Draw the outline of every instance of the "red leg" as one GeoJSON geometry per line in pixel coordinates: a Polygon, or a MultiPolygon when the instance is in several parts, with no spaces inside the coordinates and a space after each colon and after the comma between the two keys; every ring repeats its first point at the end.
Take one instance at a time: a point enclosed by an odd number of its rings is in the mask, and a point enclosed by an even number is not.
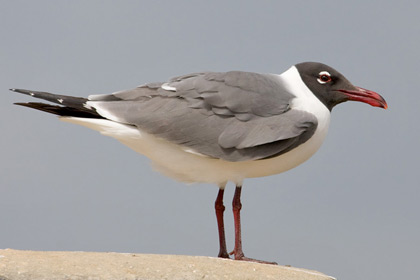
{"type": "Polygon", "coordinates": [[[276,264],[278,263],[258,260],[250,258],[245,257],[242,249],[241,230],[240,209],[241,211],[242,206],[240,198],[241,194],[241,186],[236,186],[236,188],[234,196],[232,203],[233,212],[234,216],[235,232],[235,246],[234,250],[229,254],[234,254],[236,260],[249,261],[268,264],[276,264]]]}
{"type": "Polygon", "coordinates": [[[219,252],[218,257],[225,258],[229,258],[229,255],[227,251],[225,235],[223,214],[224,214],[225,207],[223,204],[223,202],[224,188],[220,188],[215,203],[215,209],[218,227],[219,237],[220,248],[219,252]]]}
{"type": "Polygon", "coordinates": [[[242,250],[241,230],[240,211],[242,207],[241,200],[240,202],[241,190],[241,186],[237,186],[235,192],[234,197],[232,203],[232,208],[234,217],[235,237],[235,245],[234,250],[229,254],[233,254],[235,255],[235,259],[240,259],[244,258],[244,254],[242,250]]]}

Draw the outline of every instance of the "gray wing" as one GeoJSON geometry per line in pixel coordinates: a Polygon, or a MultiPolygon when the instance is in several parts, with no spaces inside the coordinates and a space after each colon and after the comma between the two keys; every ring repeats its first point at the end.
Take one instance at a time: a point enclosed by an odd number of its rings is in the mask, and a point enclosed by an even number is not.
{"type": "Polygon", "coordinates": [[[258,160],[275,156],[286,152],[308,140],[313,134],[317,126],[317,120],[315,116],[306,112],[290,109],[290,103],[294,96],[286,91],[280,80],[276,76],[236,71],[224,73],[196,73],[171,79],[168,83],[153,83],[144,85],[132,90],[118,92],[110,95],[89,96],[88,105],[96,109],[98,113],[106,118],[119,122],[134,125],[147,132],[205,155],[230,161],[258,160]]]}

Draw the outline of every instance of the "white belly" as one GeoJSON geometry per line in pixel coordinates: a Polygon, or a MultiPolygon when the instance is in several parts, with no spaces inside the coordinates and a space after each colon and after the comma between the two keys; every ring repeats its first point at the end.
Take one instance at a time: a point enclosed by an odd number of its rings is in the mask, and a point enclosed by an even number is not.
{"type": "Polygon", "coordinates": [[[306,142],[294,149],[282,155],[269,159],[253,161],[229,162],[224,160],[207,157],[193,152],[165,140],[143,132],[133,127],[107,120],[101,119],[90,119],[67,117],[62,117],[63,121],[79,124],[101,132],[103,134],[115,138],[137,152],[144,155],[150,159],[155,169],[167,176],[183,182],[200,182],[213,183],[221,185],[229,181],[240,184],[244,178],[261,177],[281,173],[295,167],[310,158],[320,147],[327,133],[329,120],[318,127],[313,136],[306,142]]]}

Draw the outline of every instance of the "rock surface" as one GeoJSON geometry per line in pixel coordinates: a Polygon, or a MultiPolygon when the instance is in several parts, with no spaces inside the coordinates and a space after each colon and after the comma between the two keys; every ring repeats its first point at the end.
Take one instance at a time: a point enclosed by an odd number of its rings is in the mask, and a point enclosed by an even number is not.
{"type": "Polygon", "coordinates": [[[98,279],[129,279],[154,280],[169,279],[173,280],[214,279],[244,280],[257,279],[308,280],[329,280],[333,278],[319,272],[289,267],[228,260],[219,258],[172,255],[158,255],[123,253],[68,252],[23,251],[19,250],[6,249],[0,251],[0,280],[11,280],[30,279],[34,280],[47,279],[69,279],[76,280],[87,279],[91,280],[98,279]]]}

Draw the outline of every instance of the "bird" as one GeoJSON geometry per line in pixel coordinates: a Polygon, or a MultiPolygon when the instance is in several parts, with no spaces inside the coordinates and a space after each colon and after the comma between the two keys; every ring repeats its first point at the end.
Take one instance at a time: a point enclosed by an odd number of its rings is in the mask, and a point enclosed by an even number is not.
{"type": "Polygon", "coordinates": [[[219,234],[219,250],[218,257],[246,261],[274,264],[276,263],[246,257],[243,251],[241,233],[241,193],[244,179],[274,175],[287,171],[306,161],[319,149],[327,134],[332,109],[338,104],[348,101],[364,102],[372,106],[387,109],[388,105],[383,97],[376,92],[355,86],[339,72],[330,66],[317,62],[302,62],[292,66],[281,74],[264,74],[240,71],[218,72],[199,72],[175,77],[165,82],[146,83],[133,89],[120,91],[109,94],[91,95],[86,98],[13,88],[11,91],[42,99],[51,103],[29,102],[15,104],[57,115],[63,121],[84,126],[116,139],[133,150],[149,158],[153,167],[164,175],[179,181],[189,183],[212,183],[219,187],[214,206],[219,234]],[[235,242],[233,251],[227,251],[224,223],[224,191],[228,181],[235,184],[232,206],[234,221],[235,242]]]}

